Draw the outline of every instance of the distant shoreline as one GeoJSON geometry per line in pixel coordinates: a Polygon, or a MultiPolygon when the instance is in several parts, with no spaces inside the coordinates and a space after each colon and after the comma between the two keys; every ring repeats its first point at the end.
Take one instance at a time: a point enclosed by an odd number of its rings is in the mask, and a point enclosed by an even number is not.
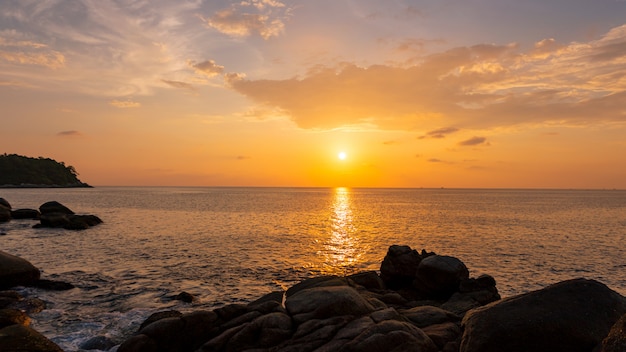
{"type": "Polygon", "coordinates": [[[1,190],[2,189],[13,189],[18,188],[16,189],[25,188],[93,188],[93,186],[86,184],[64,185],[56,185],[34,184],[24,184],[16,185],[6,184],[4,185],[0,185],[1,190]]]}

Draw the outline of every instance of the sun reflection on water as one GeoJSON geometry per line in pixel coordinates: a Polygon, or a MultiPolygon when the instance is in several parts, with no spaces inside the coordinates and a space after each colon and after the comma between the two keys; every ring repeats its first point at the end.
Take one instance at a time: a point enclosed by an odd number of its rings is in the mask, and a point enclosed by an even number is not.
{"type": "Polygon", "coordinates": [[[362,254],[359,244],[359,240],[357,234],[357,227],[354,225],[350,189],[341,187],[335,189],[333,202],[331,207],[330,224],[330,231],[329,238],[324,243],[324,251],[327,269],[330,273],[341,274],[346,274],[352,270],[359,261],[362,254]]]}

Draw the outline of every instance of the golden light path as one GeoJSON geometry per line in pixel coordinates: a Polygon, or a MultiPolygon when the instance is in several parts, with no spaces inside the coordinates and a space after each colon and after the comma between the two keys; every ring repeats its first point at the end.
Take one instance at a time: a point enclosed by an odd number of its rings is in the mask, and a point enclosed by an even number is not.
{"type": "Polygon", "coordinates": [[[359,240],[356,234],[358,229],[353,224],[353,217],[351,204],[350,189],[341,187],[335,189],[331,217],[331,228],[330,237],[324,242],[326,258],[326,263],[329,267],[330,271],[347,273],[346,271],[359,262],[362,252],[359,244],[359,240]]]}

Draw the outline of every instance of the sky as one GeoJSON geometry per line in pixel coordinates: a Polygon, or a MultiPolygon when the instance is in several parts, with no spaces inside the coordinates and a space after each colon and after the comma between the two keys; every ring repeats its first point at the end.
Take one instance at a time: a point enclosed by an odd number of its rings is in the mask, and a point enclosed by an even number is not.
{"type": "Polygon", "coordinates": [[[297,0],[185,1],[155,0],[4,0],[0,1],[0,153],[51,158],[75,167],[81,180],[95,186],[230,186],[562,188],[626,189],[626,0],[297,0]]]}

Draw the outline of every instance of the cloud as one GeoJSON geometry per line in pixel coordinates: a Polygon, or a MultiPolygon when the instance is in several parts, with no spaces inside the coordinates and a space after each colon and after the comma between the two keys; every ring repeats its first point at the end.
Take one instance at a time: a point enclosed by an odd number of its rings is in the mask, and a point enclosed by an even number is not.
{"type": "Polygon", "coordinates": [[[72,137],[81,136],[82,134],[81,132],[74,130],[70,130],[66,131],[62,131],[57,133],[57,136],[66,137],[72,137]]]}
{"type": "Polygon", "coordinates": [[[366,124],[389,130],[412,130],[444,123],[466,129],[479,129],[558,121],[566,125],[583,125],[611,121],[626,122],[626,51],[626,25],[614,29],[599,39],[583,43],[560,44],[550,39],[538,42],[536,46],[525,52],[516,44],[500,45],[478,45],[454,48],[444,52],[424,57],[416,64],[405,66],[389,64],[364,67],[349,63],[312,70],[305,76],[285,79],[239,79],[227,80],[232,89],[260,104],[281,109],[302,129],[330,129],[351,125],[366,124]]]}
{"type": "Polygon", "coordinates": [[[0,60],[21,65],[34,65],[41,66],[53,69],[62,68],[65,64],[65,56],[60,52],[51,49],[45,44],[31,41],[19,40],[13,40],[2,37],[0,37],[0,60]]]}
{"type": "Polygon", "coordinates": [[[427,132],[424,136],[417,137],[420,139],[429,138],[441,139],[446,137],[446,135],[454,133],[458,131],[460,129],[453,127],[443,127],[445,128],[441,128],[427,132]]]}
{"type": "Polygon", "coordinates": [[[172,87],[180,89],[195,90],[194,86],[192,84],[184,82],[167,80],[163,79],[161,81],[172,87]]]}
{"type": "Polygon", "coordinates": [[[266,40],[272,37],[277,36],[284,32],[285,28],[285,22],[289,15],[290,10],[282,2],[271,0],[254,0],[250,1],[243,1],[233,5],[229,8],[218,11],[208,18],[202,18],[206,25],[217,30],[222,33],[237,37],[247,37],[254,33],[259,35],[266,40]]]}
{"type": "Polygon", "coordinates": [[[216,62],[212,60],[209,60],[198,63],[189,60],[188,65],[194,69],[196,73],[202,74],[207,76],[212,77],[222,74],[224,70],[224,66],[219,65],[215,63],[216,62]]]}
{"type": "Polygon", "coordinates": [[[487,139],[484,137],[479,137],[475,136],[471,138],[458,143],[459,146],[470,146],[485,145],[489,145],[489,143],[487,143],[487,139]]]}
{"type": "Polygon", "coordinates": [[[239,155],[234,159],[239,160],[247,160],[252,158],[248,156],[247,156],[239,155]]]}
{"type": "Polygon", "coordinates": [[[120,100],[111,100],[110,102],[109,100],[109,105],[119,108],[137,108],[141,106],[140,102],[136,102],[128,100],[124,101],[120,100]]]}

